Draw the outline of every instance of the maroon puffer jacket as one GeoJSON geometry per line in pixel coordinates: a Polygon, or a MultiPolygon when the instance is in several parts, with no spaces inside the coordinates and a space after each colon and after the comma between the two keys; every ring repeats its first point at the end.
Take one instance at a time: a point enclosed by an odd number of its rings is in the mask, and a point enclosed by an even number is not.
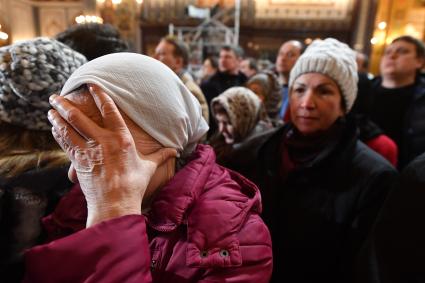
{"type": "Polygon", "coordinates": [[[213,151],[209,146],[199,145],[190,162],[177,173],[158,195],[153,204],[150,212],[147,216],[131,215],[106,221],[84,230],[86,215],[84,197],[80,189],[75,189],[63,199],[53,214],[44,219],[44,224],[51,238],[62,238],[29,250],[26,254],[26,271],[25,282],[37,283],[60,282],[165,282],[169,283],[190,282],[269,282],[272,270],[272,252],[269,231],[259,216],[261,209],[261,199],[259,191],[255,185],[240,175],[217,165],[213,151]]]}

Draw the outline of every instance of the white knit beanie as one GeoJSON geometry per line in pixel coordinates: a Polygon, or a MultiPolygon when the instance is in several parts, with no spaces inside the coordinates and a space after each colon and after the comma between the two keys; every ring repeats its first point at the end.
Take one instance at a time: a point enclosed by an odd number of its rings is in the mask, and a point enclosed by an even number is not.
{"type": "Polygon", "coordinates": [[[83,65],[72,74],[63,87],[60,95],[65,95],[85,84],[95,84],[99,86],[110,96],[120,109],[141,128],[165,147],[171,147],[177,149],[183,157],[189,155],[193,150],[198,142],[208,130],[208,125],[202,115],[201,107],[199,103],[174,72],[161,62],[150,57],[134,53],[114,53],[97,58],[83,65]]]}
{"type": "Polygon", "coordinates": [[[346,112],[348,113],[352,107],[357,95],[357,83],[358,81],[357,66],[355,58],[355,52],[346,44],[332,38],[328,38],[324,40],[314,40],[311,44],[300,57],[291,71],[289,81],[289,87],[290,89],[296,79],[303,74],[310,73],[320,73],[329,77],[336,82],[339,87],[346,106],[346,112]]]}

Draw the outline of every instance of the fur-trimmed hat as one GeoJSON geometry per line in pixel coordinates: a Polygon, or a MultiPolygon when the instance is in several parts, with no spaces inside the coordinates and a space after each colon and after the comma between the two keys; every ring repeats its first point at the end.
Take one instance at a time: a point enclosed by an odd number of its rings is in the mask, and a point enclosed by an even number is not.
{"type": "Polygon", "coordinates": [[[289,84],[290,89],[296,79],[303,74],[310,73],[320,73],[329,77],[336,82],[340,89],[344,102],[346,112],[348,113],[353,105],[357,94],[357,83],[358,81],[357,66],[355,58],[355,52],[346,44],[332,38],[328,38],[324,40],[315,40],[299,58],[290,73],[289,84]]]}
{"type": "Polygon", "coordinates": [[[86,58],[82,55],[59,42],[48,38],[34,38],[36,39],[18,42],[14,44],[0,48],[0,120],[32,130],[50,130],[51,126],[47,119],[47,112],[50,108],[48,97],[54,93],[59,93],[69,76],[80,66],[86,62],[86,58]]]}
{"type": "Polygon", "coordinates": [[[215,106],[219,105],[225,110],[229,117],[230,122],[234,128],[235,134],[235,138],[239,141],[245,138],[257,124],[260,117],[260,112],[262,103],[256,94],[249,89],[244,87],[231,87],[211,101],[211,111],[215,117],[215,106]]]}

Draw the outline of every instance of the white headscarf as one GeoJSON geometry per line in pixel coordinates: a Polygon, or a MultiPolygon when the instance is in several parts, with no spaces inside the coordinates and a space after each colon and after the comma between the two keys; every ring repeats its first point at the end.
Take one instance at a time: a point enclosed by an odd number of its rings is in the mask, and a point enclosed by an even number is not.
{"type": "Polygon", "coordinates": [[[208,126],[202,115],[201,107],[199,103],[174,72],[162,63],[150,57],[134,53],[116,53],[103,56],[86,63],[74,72],[67,81],[60,94],[65,95],[85,84],[91,83],[99,86],[109,95],[121,110],[141,128],[165,147],[171,147],[177,149],[184,156],[192,152],[197,143],[208,130],[208,126]]]}

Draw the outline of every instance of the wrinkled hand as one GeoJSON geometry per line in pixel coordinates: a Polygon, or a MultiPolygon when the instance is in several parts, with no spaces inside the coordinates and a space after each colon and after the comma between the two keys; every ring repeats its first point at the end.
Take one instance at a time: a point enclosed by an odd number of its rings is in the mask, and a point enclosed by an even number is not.
{"type": "Polygon", "coordinates": [[[86,199],[88,211],[87,227],[108,219],[130,214],[141,214],[141,205],[145,191],[156,169],[169,158],[176,156],[176,149],[165,148],[148,155],[143,155],[137,152],[134,140],[119,111],[112,99],[98,87],[90,84],[89,89],[101,114],[103,126],[98,125],[70,103],[66,98],[54,95],[50,98],[50,102],[54,109],[49,111],[48,117],[53,126],[52,130],[53,136],[71,160],[70,176],[76,175],[86,199]]]}

